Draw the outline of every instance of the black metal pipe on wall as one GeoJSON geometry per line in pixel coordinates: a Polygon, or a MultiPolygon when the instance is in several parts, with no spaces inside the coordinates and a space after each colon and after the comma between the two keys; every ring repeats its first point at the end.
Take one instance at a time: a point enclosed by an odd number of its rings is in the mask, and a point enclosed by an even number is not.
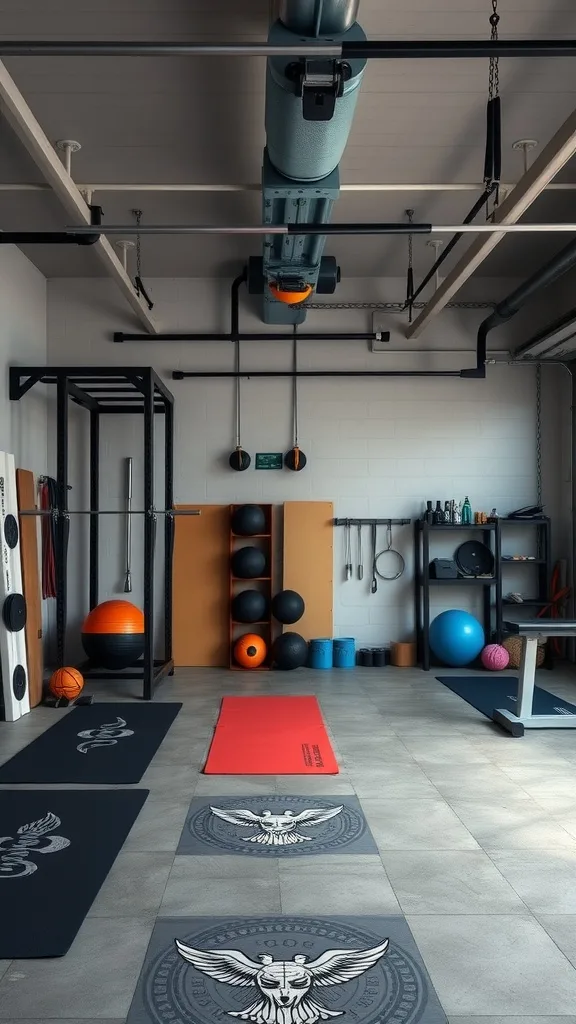
{"type": "Polygon", "coordinates": [[[184,371],[174,370],[171,376],[173,380],[182,380],[186,378],[208,378],[221,379],[225,378],[234,379],[242,378],[246,379],[255,378],[350,378],[362,377],[366,378],[389,377],[459,377],[467,375],[467,371],[413,371],[361,370],[355,371],[347,370],[277,371],[184,371]]]}

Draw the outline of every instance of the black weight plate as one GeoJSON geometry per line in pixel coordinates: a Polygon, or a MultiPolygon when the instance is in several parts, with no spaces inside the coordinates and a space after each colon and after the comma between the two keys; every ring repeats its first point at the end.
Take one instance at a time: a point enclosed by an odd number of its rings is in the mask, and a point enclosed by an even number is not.
{"type": "Polygon", "coordinates": [[[27,686],[27,679],[25,670],[22,665],[17,665],[14,670],[12,678],[12,688],[14,696],[17,701],[21,701],[25,697],[27,686]]]}
{"type": "Polygon", "coordinates": [[[6,516],[4,526],[4,534],[6,542],[9,548],[13,549],[18,545],[19,533],[17,519],[12,515],[10,514],[6,516]]]}
{"type": "Polygon", "coordinates": [[[25,598],[20,594],[16,593],[12,593],[5,599],[2,609],[2,619],[6,628],[10,632],[18,632],[22,630],[26,624],[27,614],[25,598]]]}
{"type": "Polygon", "coordinates": [[[455,561],[460,571],[467,576],[493,575],[494,569],[494,555],[488,546],[478,541],[467,541],[460,545],[455,554],[455,561]]]}

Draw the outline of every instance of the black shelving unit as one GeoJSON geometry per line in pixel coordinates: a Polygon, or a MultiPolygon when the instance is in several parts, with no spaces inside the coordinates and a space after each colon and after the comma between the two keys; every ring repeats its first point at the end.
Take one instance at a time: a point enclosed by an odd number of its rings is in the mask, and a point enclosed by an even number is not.
{"type": "MultiPolygon", "coordinates": [[[[486,637],[499,636],[502,620],[502,607],[500,539],[501,535],[498,523],[478,524],[431,524],[419,519],[415,523],[415,613],[418,661],[424,671],[430,671],[431,655],[429,640],[430,612],[430,590],[437,587],[481,587],[483,599],[483,624],[486,637]],[[487,535],[495,564],[493,577],[461,577],[451,579],[434,579],[430,577],[431,539],[437,535],[469,535],[480,533],[487,535]]],[[[434,553],[434,557],[453,557],[453,550],[434,553]]]]}
{"type": "MultiPolygon", "coordinates": [[[[499,518],[496,523],[480,524],[429,524],[421,520],[415,521],[415,587],[418,660],[424,670],[430,670],[431,653],[429,643],[430,605],[430,589],[437,587],[459,587],[481,586],[483,590],[483,624],[487,641],[501,642],[503,638],[503,623],[506,617],[533,617],[550,602],[551,557],[551,524],[547,517],[536,519],[517,519],[499,518]],[[431,579],[429,569],[431,557],[430,544],[432,536],[445,533],[456,534],[487,533],[495,562],[494,577],[460,577],[456,579],[431,579]],[[518,559],[502,557],[502,540],[508,528],[536,529],[536,553],[534,558],[518,559]],[[506,600],[506,572],[509,567],[522,567],[530,580],[528,566],[537,571],[533,594],[519,603],[506,600]],[[522,616],[521,609],[529,611],[528,616],[522,616]]],[[[444,551],[438,556],[452,557],[453,552],[444,551]]],[[[551,656],[547,651],[546,665],[551,668],[551,656]]]]}
{"type": "MultiPolygon", "coordinates": [[[[536,557],[524,560],[503,558],[502,563],[501,582],[506,591],[506,567],[532,567],[537,569],[535,586],[532,592],[533,596],[526,598],[521,604],[507,601],[502,594],[502,604],[506,611],[508,617],[510,617],[510,609],[530,608],[535,616],[539,609],[547,607],[550,599],[550,583],[552,571],[551,550],[551,524],[549,518],[544,517],[537,519],[513,519],[503,518],[499,520],[499,526],[503,536],[509,527],[522,528],[525,532],[529,527],[536,531],[536,557]]],[[[527,582],[530,578],[527,572],[526,576],[527,582]]]]}

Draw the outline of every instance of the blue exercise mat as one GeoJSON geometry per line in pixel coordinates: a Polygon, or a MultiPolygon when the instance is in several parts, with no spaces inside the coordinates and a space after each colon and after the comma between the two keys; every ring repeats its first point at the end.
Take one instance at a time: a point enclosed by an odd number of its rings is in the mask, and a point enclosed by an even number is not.
{"type": "MultiPolygon", "coordinates": [[[[495,709],[504,709],[516,714],[516,697],[518,685],[518,678],[510,676],[441,676],[437,677],[439,681],[491,720],[495,709]]],[[[576,706],[549,692],[536,686],[534,690],[533,711],[534,715],[576,715],[576,706]]]]}

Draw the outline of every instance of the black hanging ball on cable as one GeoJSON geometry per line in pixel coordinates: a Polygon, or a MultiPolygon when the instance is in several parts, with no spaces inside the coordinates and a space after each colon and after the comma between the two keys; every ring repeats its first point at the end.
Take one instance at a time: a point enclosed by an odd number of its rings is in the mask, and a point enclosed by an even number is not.
{"type": "Polygon", "coordinates": [[[229,455],[229,464],[231,469],[241,472],[249,468],[251,461],[250,455],[240,447],[238,447],[229,455]]]}
{"type": "Polygon", "coordinates": [[[307,457],[296,445],[286,453],[284,457],[284,464],[287,469],[298,472],[304,469],[307,463],[307,457]]]}

